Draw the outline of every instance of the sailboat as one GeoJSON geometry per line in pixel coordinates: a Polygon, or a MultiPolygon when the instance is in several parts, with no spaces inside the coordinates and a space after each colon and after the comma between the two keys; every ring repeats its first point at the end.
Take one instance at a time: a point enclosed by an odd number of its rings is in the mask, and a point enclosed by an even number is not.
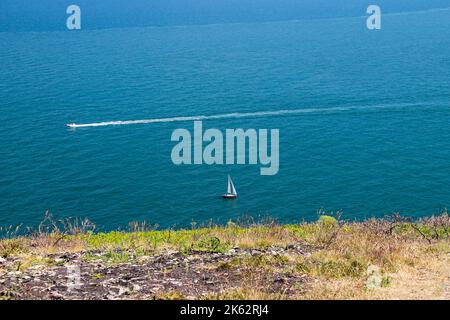
{"type": "Polygon", "coordinates": [[[228,184],[227,193],[222,196],[225,199],[233,199],[237,198],[237,193],[233,183],[230,176],[228,174],[228,184]]]}

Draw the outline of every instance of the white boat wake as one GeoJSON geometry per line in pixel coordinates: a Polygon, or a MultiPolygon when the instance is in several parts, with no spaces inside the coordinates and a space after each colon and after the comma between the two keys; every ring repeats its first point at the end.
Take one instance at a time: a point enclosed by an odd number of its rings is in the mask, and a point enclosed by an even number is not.
{"type": "Polygon", "coordinates": [[[143,124],[161,123],[176,122],[195,121],[238,118],[250,118],[275,116],[294,115],[314,113],[334,113],[348,111],[363,111],[379,109],[388,109],[412,107],[424,105],[420,103],[401,103],[399,104],[389,104],[366,106],[348,106],[342,107],[320,108],[287,109],[283,110],[268,111],[241,113],[228,113],[212,115],[185,116],[181,117],[156,118],[150,119],[116,121],[101,122],[80,124],[74,123],[67,124],[68,127],[73,128],[98,127],[143,124]]]}

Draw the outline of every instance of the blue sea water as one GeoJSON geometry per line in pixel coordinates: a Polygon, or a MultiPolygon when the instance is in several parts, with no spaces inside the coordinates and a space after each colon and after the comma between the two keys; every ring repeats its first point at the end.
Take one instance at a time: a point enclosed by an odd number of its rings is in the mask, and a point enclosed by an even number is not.
{"type": "Polygon", "coordinates": [[[425,11],[384,15],[380,31],[369,31],[363,17],[199,25],[100,29],[96,30],[33,32],[0,32],[0,225],[37,225],[47,209],[56,217],[88,217],[104,230],[126,226],[129,221],[146,220],[164,227],[188,225],[192,222],[225,221],[245,216],[271,216],[283,222],[315,219],[317,210],[342,211],[345,218],[360,219],[397,212],[417,216],[434,214],[450,204],[450,10],[425,11]],[[274,176],[260,176],[259,166],[175,166],[171,160],[171,132],[178,127],[193,129],[193,122],[182,122],[70,129],[65,124],[247,112],[275,111],[285,109],[312,109],[312,112],[293,115],[206,120],[204,128],[278,128],[280,132],[280,172],[274,176]],[[228,173],[233,178],[240,197],[235,201],[224,201],[219,197],[225,190],[228,173]]]}

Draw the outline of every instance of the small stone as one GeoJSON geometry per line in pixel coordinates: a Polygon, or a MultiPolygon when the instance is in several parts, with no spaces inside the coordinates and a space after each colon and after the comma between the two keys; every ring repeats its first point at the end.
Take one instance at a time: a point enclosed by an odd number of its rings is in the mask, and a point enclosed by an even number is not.
{"type": "Polygon", "coordinates": [[[139,257],[138,261],[141,262],[146,262],[152,259],[151,258],[150,256],[142,256],[140,257],[139,257]]]}
{"type": "Polygon", "coordinates": [[[129,293],[129,292],[128,288],[120,287],[119,286],[119,290],[118,294],[119,296],[129,293]]]}
{"type": "Polygon", "coordinates": [[[136,284],[134,284],[133,287],[133,291],[138,292],[141,290],[141,286],[140,286],[136,284]]]}

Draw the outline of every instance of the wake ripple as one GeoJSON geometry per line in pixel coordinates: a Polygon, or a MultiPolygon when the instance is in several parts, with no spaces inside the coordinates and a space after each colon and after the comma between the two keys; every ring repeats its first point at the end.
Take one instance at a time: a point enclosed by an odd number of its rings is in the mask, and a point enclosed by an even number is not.
{"type": "Polygon", "coordinates": [[[268,111],[241,113],[237,112],[212,115],[184,116],[178,117],[158,118],[135,120],[124,120],[89,123],[81,124],[73,123],[67,124],[68,127],[73,128],[100,127],[109,126],[131,125],[142,124],[163,123],[176,122],[197,121],[223,119],[244,118],[270,117],[277,116],[294,115],[315,113],[319,114],[326,113],[335,113],[349,111],[363,111],[381,109],[388,109],[412,107],[423,105],[419,103],[401,103],[397,104],[390,104],[366,106],[348,106],[342,107],[320,108],[287,109],[268,111]]]}

